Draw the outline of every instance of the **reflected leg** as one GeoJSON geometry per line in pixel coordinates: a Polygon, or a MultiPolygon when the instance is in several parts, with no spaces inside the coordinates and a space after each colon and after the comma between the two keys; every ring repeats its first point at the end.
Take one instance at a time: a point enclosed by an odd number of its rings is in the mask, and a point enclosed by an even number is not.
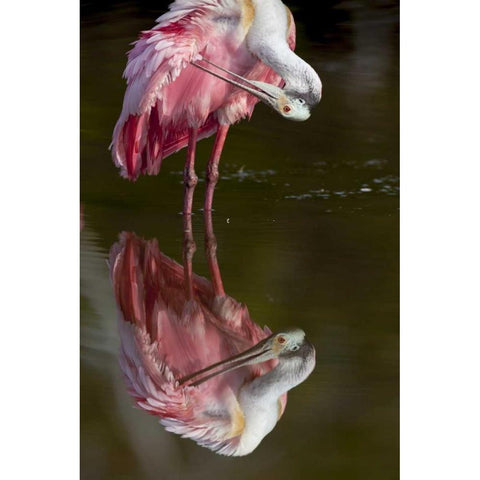
{"type": "Polygon", "coordinates": [[[194,254],[196,250],[196,245],[193,237],[192,222],[192,216],[189,214],[185,214],[183,218],[183,254],[184,274],[185,290],[186,300],[189,301],[193,299],[193,271],[192,262],[194,254]]]}
{"type": "Polygon", "coordinates": [[[224,297],[225,293],[216,254],[217,244],[216,238],[213,232],[213,227],[211,210],[205,210],[204,214],[205,224],[205,247],[207,260],[211,277],[213,289],[216,297],[224,297]]]}
{"type": "Polygon", "coordinates": [[[184,200],[183,211],[184,215],[190,215],[192,212],[193,194],[198,181],[198,178],[194,169],[196,143],[197,141],[198,129],[192,128],[189,132],[189,138],[187,152],[187,156],[184,171],[184,200]]]}
{"type": "Polygon", "coordinates": [[[217,131],[213,148],[210,158],[207,165],[206,174],[206,187],[204,207],[204,211],[211,211],[215,186],[217,183],[219,175],[218,166],[225,141],[228,131],[230,125],[220,125],[217,131]]]}

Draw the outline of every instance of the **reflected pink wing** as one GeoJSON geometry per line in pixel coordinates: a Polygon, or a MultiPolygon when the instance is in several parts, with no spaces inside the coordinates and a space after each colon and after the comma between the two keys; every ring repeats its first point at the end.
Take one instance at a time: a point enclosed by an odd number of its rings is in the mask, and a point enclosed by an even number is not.
{"type": "Polygon", "coordinates": [[[215,414],[207,414],[199,410],[198,406],[204,406],[203,394],[208,389],[208,385],[203,386],[182,388],[177,385],[172,373],[166,364],[158,359],[155,346],[150,343],[150,338],[145,331],[127,322],[120,321],[119,325],[121,340],[120,365],[124,375],[129,393],[133,397],[140,408],[160,418],[160,423],[169,431],[191,439],[197,443],[212,450],[225,455],[234,455],[239,441],[239,436],[232,436],[232,420],[227,410],[221,405],[211,407],[215,414]]]}
{"type": "MultiPolygon", "coordinates": [[[[119,359],[129,392],[140,408],[158,417],[167,430],[193,440],[199,444],[224,455],[235,455],[239,441],[238,423],[232,416],[236,403],[235,395],[238,385],[222,376],[195,387],[180,387],[174,379],[222,358],[195,358],[195,349],[188,344],[188,332],[195,326],[191,323],[185,325],[181,317],[184,304],[183,267],[159,252],[156,242],[146,242],[129,233],[122,233],[120,242],[113,246],[110,255],[111,274],[117,303],[119,307],[119,328],[121,343],[119,359]],[[167,344],[173,337],[171,328],[178,329],[182,342],[172,347],[167,344]],[[175,355],[174,372],[167,364],[175,355]]],[[[229,329],[237,331],[242,351],[268,335],[269,331],[263,331],[251,320],[245,307],[231,299],[219,306],[219,321],[202,307],[197,313],[203,318],[195,318],[196,322],[209,328],[214,328],[217,320],[220,326],[228,321],[229,329]]],[[[214,295],[211,284],[204,278],[195,276],[194,284],[196,293],[203,304],[214,295]]],[[[274,366],[264,364],[251,367],[250,373],[252,377],[263,374],[274,366]]],[[[202,342],[200,333],[196,338],[202,342]]]]}

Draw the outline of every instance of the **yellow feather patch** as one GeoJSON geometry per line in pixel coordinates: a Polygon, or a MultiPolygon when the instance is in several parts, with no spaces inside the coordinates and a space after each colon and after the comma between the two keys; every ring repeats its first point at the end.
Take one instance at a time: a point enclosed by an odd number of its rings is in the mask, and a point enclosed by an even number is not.
{"type": "Polygon", "coordinates": [[[282,414],[282,403],[280,397],[278,400],[278,412],[277,421],[281,418],[282,414]]]}
{"type": "Polygon", "coordinates": [[[245,31],[248,31],[253,21],[255,13],[255,9],[252,0],[244,0],[242,3],[242,25],[245,31]]]}
{"type": "Polygon", "coordinates": [[[245,418],[238,401],[235,400],[234,408],[231,413],[231,430],[229,438],[233,438],[242,434],[245,428],[245,418]]]}
{"type": "Polygon", "coordinates": [[[293,16],[290,10],[287,6],[285,6],[287,13],[287,39],[288,37],[288,32],[290,29],[290,28],[292,21],[292,16],[293,16]]]}

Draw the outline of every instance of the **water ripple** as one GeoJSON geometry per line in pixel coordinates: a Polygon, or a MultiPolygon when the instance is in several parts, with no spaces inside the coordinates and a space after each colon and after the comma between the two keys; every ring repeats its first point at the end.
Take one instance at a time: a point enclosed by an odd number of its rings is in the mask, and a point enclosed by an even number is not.
{"type": "Polygon", "coordinates": [[[364,197],[368,195],[378,195],[399,196],[399,180],[398,176],[392,175],[386,175],[386,176],[375,178],[369,183],[363,183],[355,189],[345,190],[331,190],[327,188],[315,189],[311,189],[306,192],[296,194],[292,194],[284,196],[284,199],[292,199],[299,200],[319,198],[323,199],[342,198],[357,198],[361,196],[364,197]]]}

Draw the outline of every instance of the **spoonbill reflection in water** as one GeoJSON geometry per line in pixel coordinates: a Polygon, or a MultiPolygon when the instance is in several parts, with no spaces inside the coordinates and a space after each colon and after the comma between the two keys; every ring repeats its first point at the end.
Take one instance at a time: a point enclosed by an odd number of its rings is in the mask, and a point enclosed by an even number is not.
{"type": "Polygon", "coordinates": [[[122,233],[119,242],[112,247],[110,255],[111,274],[119,313],[119,329],[121,341],[120,362],[129,392],[139,407],[158,417],[167,430],[192,439],[197,443],[221,454],[239,456],[249,454],[274,427],[284,412],[288,391],[306,379],[315,366],[315,351],[302,330],[293,328],[273,335],[267,327],[263,330],[250,318],[247,307],[225,294],[215,253],[216,245],[211,226],[211,217],[206,215],[206,249],[212,282],[192,273],[192,259],[195,249],[189,216],[185,216],[184,268],[160,252],[156,240],[144,241],[132,233],[122,233]]]}
{"type": "Polygon", "coordinates": [[[164,158],[188,145],[184,174],[184,213],[191,214],[194,188],[198,180],[194,168],[196,142],[217,133],[206,174],[207,184],[204,209],[211,210],[213,191],[218,179],[218,165],[229,126],[252,115],[255,104],[260,100],[288,119],[302,121],[310,117],[310,109],[321,101],[322,83],[313,68],[293,52],[295,45],[295,26],[291,12],[280,0],[177,0],[170,5],[170,11],[157,19],[158,24],[150,30],[143,31],[128,55],[128,63],[124,74],[127,84],[122,111],[115,127],[111,146],[114,162],[121,170],[121,175],[135,181],[140,174],[157,175],[164,158]]]}

